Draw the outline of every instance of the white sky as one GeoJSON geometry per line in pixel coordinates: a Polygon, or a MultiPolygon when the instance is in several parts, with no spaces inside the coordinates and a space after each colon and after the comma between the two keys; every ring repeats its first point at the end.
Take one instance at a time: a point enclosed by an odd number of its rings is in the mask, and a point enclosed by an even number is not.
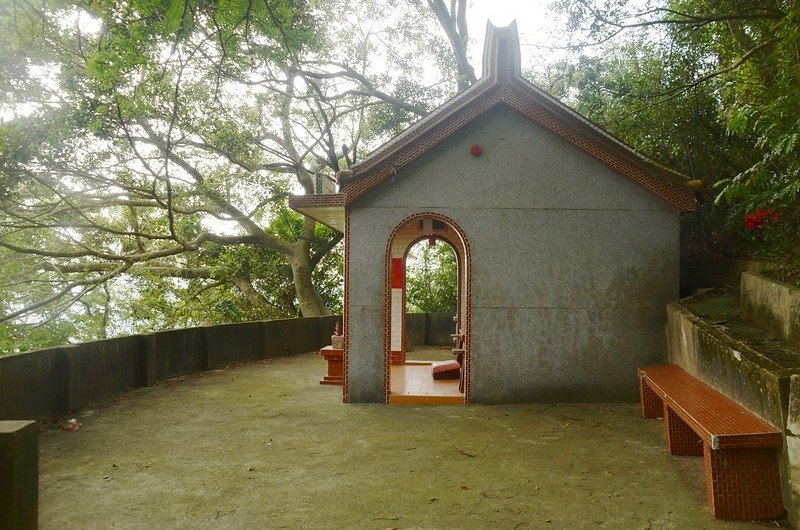
{"type": "Polygon", "coordinates": [[[543,62],[551,62],[564,56],[564,52],[551,48],[565,45],[565,22],[562,16],[549,8],[553,0],[472,0],[467,10],[469,32],[471,41],[469,50],[471,62],[476,69],[476,74],[480,75],[484,39],[487,20],[500,27],[505,26],[516,20],[520,37],[523,70],[535,65],[538,69],[544,66],[543,62]]]}

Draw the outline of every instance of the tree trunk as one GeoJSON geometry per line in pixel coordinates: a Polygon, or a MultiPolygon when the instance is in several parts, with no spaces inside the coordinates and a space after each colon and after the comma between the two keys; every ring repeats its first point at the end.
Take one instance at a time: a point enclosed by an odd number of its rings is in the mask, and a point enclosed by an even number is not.
{"type": "Polygon", "coordinates": [[[314,287],[312,281],[312,269],[309,258],[308,251],[304,252],[298,252],[289,258],[293,277],[293,281],[301,313],[303,317],[325,316],[332,313],[326,306],[314,287]]]}
{"type": "Polygon", "coordinates": [[[245,263],[242,270],[231,276],[231,281],[238,289],[244,297],[246,309],[251,310],[258,308],[263,308],[267,306],[267,302],[263,296],[253,287],[247,264],[245,263]]]}

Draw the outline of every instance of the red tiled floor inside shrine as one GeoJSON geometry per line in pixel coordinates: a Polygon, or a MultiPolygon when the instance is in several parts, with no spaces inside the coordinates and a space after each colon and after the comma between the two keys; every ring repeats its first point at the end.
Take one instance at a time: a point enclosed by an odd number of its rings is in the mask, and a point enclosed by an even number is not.
{"type": "Polygon", "coordinates": [[[464,405],[464,394],[458,390],[459,380],[434,380],[431,374],[431,367],[429,363],[408,363],[408,364],[391,366],[391,392],[389,398],[389,404],[440,405],[464,405]]]}

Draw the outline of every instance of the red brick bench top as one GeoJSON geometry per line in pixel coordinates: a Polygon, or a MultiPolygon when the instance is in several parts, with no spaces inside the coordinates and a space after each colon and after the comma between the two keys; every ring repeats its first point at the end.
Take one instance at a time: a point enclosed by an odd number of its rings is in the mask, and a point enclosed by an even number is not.
{"type": "Polygon", "coordinates": [[[779,431],[728,398],[687,373],[676,365],[654,365],[637,369],[639,375],[657,395],[713,449],[779,447],[782,443],[782,437],[779,431]]]}

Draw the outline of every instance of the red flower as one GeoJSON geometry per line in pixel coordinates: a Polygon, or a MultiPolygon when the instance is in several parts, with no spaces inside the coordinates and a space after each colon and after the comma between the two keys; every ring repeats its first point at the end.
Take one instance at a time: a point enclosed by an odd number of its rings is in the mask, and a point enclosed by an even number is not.
{"type": "Polygon", "coordinates": [[[773,209],[765,210],[760,209],[753,213],[748,213],[744,215],[743,222],[745,227],[748,231],[752,231],[763,226],[767,223],[776,221],[780,218],[780,214],[773,209]]]}

